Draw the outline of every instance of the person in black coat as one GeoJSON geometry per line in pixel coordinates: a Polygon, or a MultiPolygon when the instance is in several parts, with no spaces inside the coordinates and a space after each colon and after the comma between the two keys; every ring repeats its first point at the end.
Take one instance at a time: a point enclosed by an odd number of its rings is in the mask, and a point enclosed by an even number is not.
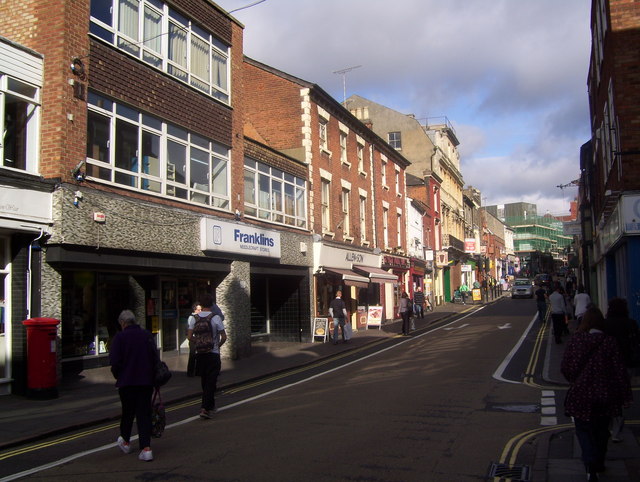
{"type": "Polygon", "coordinates": [[[134,418],[137,422],[140,450],[139,459],[145,461],[154,460],[150,445],[151,433],[151,409],[155,367],[159,357],[158,350],[150,332],[136,324],[135,315],[129,310],[125,310],[120,313],[118,321],[122,330],[116,334],[111,344],[109,356],[112,373],[116,380],[122,407],[122,415],[120,425],[120,435],[117,441],[118,447],[126,454],[131,453],[130,440],[134,418]]]}

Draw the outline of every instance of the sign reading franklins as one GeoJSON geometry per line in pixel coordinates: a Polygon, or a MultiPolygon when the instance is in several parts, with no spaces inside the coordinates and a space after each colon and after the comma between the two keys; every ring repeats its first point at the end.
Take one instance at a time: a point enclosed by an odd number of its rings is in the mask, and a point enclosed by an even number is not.
{"type": "Polygon", "coordinates": [[[265,257],[280,258],[281,252],[280,234],[274,231],[266,230],[243,224],[226,222],[207,218],[202,218],[201,223],[201,250],[206,251],[215,251],[265,257]]]}

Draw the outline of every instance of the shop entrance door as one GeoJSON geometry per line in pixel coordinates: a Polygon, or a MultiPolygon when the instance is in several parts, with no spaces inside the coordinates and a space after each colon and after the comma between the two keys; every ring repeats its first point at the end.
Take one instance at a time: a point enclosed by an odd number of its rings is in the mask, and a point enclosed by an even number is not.
{"type": "Polygon", "coordinates": [[[178,323],[179,317],[177,287],[177,280],[162,279],[161,282],[161,305],[160,334],[159,339],[161,342],[161,347],[162,351],[176,350],[178,346],[178,323]]]}
{"type": "Polygon", "coordinates": [[[444,287],[444,299],[445,303],[450,302],[452,298],[451,297],[451,281],[450,270],[451,269],[445,268],[443,272],[444,276],[443,275],[444,287]]]}

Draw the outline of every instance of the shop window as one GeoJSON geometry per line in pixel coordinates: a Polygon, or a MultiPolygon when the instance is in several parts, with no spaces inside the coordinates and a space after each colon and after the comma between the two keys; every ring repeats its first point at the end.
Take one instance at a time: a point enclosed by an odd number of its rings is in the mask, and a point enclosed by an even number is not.
{"type": "Polygon", "coordinates": [[[95,273],[91,271],[68,271],[63,273],[62,280],[62,354],[63,358],[104,355],[108,353],[110,342],[119,330],[118,317],[122,309],[132,309],[133,296],[129,275],[95,273]]]}

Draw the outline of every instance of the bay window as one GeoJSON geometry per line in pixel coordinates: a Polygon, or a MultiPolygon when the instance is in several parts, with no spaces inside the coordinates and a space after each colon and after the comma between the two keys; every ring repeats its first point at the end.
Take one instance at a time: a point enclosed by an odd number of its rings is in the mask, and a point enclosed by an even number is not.
{"type": "Polygon", "coordinates": [[[89,106],[87,131],[87,175],[97,181],[112,183],[132,189],[175,198],[226,210],[230,210],[229,189],[229,148],[196,134],[163,121],[155,117],[117,103],[90,91],[87,99],[89,106]]]}
{"type": "Polygon", "coordinates": [[[306,203],[306,181],[302,179],[247,157],[244,164],[244,197],[245,205],[244,212],[245,216],[256,218],[267,221],[306,229],[307,224],[306,203]]]}
{"type": "Polygon", "coordinates": [[[178,13],[160,0],[91,0],[91,14],[90,33],[111,44],[131,55],[189,85],[227,104],[230,102],[229,79],[230,72],[229,63],[230,50],[228,45],[218,39],[191,20],[178,13]]]}

